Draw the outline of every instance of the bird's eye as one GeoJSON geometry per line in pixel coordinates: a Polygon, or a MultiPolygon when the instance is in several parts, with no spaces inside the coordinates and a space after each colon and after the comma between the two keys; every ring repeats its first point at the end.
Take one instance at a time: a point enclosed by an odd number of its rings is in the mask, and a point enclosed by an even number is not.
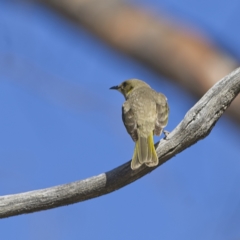
{"type": "Polygon", "coordinates": [[[126,87],[127,83],[125,82],[123,82],[122,86],[123,84],[123,87],[126,87]]]}

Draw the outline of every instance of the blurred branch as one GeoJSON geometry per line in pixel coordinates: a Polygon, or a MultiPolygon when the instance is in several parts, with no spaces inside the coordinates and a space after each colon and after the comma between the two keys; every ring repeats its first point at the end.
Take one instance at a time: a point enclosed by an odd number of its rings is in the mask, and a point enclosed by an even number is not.
{"type": "MultiPolygon", "coordinates": [[[[151,172],[154,168],[149,168],[144,166],[133,172],[130,167],[130,162],[128,162],[108,172],[87,179],[53,187],[24,193],[4,196],[0,197],[0,218],[39,211],[75,203],[97,197],[114,191],[125,186],[151,172]]],[[[190,109],[182,121],[167,137],[156,144],[157,148],[157,152],[159,159],[159,166],[174,156],[195,143],[209,134],[217,121],[240,91],[240,67],[228,75],[212,87],[198,102],[195,106],[190,109]]]]}
{"type": "MultiPolygon", "coordinates": [[[[228,55],[212,45],[208,40],[196,32],[164,17],[154,16],[143,10],[126,3],[124,0],[104,0],[100,1],[96,0],[36,0],[46,4],[61,12],[62,14],[79,23],[108,43],[129,55],[145,63],[156,70],[163,75],[182,84],[184,87],[198,96],[202,96],[209,88],[221,78],[235,69],[239,64],[232,58],[228,55]]],[[[240,96],[231,107],[229,112],[240,122],[240,113],[239,109],[240,101],[240,96]]]]}

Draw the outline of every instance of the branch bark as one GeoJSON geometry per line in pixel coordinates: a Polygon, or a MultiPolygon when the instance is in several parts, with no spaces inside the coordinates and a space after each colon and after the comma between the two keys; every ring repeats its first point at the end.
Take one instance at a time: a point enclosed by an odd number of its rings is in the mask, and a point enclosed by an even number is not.
{"type": "MultiPolygon", "coordinates": [[[[133,182],[156,169],[142,166],[139,170],[132,171],[130,167],[130,162],[128,162],[108,172],[87,179],[74,182],[49,188],[12,195],[8,195],[0,197],[0,218],[4,218],[21,214],[34,212],[53,208],[83,201],[109,193],[121,188],[133,182]]],[[[209,134],[217,121],[240,91],[240,67],[213,86],[188,112],[184,118],[180,123],[167,137],[156,144],[159,161],[159,166],[174,156],[195,143],[209,134]]]]}

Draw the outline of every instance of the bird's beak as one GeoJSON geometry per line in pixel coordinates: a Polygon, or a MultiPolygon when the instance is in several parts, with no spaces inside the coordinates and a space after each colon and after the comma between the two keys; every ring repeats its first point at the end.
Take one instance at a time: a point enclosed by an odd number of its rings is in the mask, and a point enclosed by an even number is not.
{"type": "Polygon", "coordinates": [[[118,90],[119,88],[119,86],[114,86],[109,89],[113,90],[118,90]]]}

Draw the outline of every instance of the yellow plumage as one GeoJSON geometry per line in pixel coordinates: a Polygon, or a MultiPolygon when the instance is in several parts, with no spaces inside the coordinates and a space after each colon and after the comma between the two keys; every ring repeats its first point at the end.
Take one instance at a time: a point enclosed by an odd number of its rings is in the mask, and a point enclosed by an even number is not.
{"type": "Polygon", "coordinates": [[[156,151],[154,145],[153,135],[160,135],[164,127],[167,125],[168,119],[169,110],[166,97],[162,94],[157,92],[150,88],[150,86],[144,82],[140,80],[134,79],[129,80],[125,81],[118,86],[113,87],[110,89],[115,89],[121,92],[124,96],[126,100],[123,105],[122,110],[122,118],[127,131],[131,136],[135,144],[134,153],[132,158],[131,167],[134,170],[138,168],[144,164],[149,167],[153,167],[158,165],[158,159],[156,151]]]}
{"type": "Polygon", "coordinates": [[[134,153],[132,158],[131,167],[134,170],[138,168],[143,164],[145,164],[149,167],[152,167],[158,165],[158,159],[156,151],[154,145],[153,137],[153,133],[151,133],[148,137],[144,139],[142,138],[138,139],[135,143],[134,153]]]}

